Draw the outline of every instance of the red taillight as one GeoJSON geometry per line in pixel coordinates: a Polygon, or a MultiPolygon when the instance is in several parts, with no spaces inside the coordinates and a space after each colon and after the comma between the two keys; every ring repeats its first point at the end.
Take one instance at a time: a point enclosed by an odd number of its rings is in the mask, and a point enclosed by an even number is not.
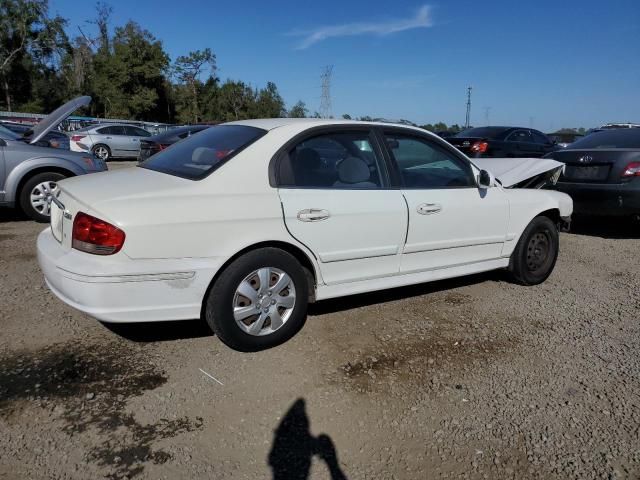
{"type": "Polygon", "coordinates": [[[86,135],[73,135],[71,138],[71,140],[77,142],[86,137],[86,135]]]}
{"type": "Polygon", "coordinates": [[[488,143],[484,141],[478,141],[473,144],[470,148],[472,152],[477,153],[484,153],[487,151],[488,147],[488,143]]]}
{"type": "Polygon", "coordinates": [[[169,147],[170,146],[172,145],[168,144],[158,144],[158,147],[160,151],[161,151],[169,147]]]}
{"type": "Polygon", "coordinates": [[[125,239],[125,233],[118,228],[102,220],[82,212],[78,212],[75,217],[73,225],[72,242],[72,247],[78,250],[89,253],[99,255],[109,255],[117,253],[123,246],[125,239]]]}
{"type": "Polygon", "coordinates": [[[621,176],[624,178],[627,177],[640,176],[640,162],[632,162],[627,165],[623,171],[621,176]]]}

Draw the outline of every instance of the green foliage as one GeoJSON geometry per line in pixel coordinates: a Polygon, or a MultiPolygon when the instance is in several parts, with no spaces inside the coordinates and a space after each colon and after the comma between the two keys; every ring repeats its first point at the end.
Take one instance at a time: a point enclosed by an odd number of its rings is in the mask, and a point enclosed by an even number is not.
{"type": "MultiPolygon", "coordinates": [[[[264,88],[256,88],[241,81],[227,80],[222,83],[216,76],[216,56],[210,48],[192,51],[178,57],[172,65],[161,43],[151,33],[132,21],[111,31],[110,26],[112,7],[100,1],[96,6],[96,17],[88,21],[96,31],[94,39],[80,27],[80,35],[70,41],[65,32],[66,20],[60,17],[48,18],[48,0],[0,0],[0,109],[48,113],[65,101],[79,95],[90,95],[94,100],[86,113],[94,116],[179,123],[214,122],[260,117],[279,117],[287,115],[284,102],[275,84],[269,81],[264,88]]],[[[306,115],[306,106],[300,102],[292,113],[306,115]]]]}
{"type": "Polygon", "coordinates": [[[289,111],[288,117],[293,118],[303,118],[307,117],[308,111],[308,110],[305,103],[301,101],[298,101],[289,111]]]}

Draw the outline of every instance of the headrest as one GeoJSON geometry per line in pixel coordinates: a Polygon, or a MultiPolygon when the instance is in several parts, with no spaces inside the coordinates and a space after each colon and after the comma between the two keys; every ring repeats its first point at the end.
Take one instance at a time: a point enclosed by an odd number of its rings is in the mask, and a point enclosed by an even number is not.
{"type": "Polygon", "coordinates": [[[338,166],[338,176],[340,181],[344,183],[352,184],[370,181],[370,171],[366,162],[359,158],[351,156],[344,159],[338,166]]]}

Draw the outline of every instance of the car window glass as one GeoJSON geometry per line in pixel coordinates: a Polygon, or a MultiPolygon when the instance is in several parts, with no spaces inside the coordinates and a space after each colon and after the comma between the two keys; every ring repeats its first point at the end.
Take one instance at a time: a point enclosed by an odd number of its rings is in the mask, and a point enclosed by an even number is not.
{"type": "Polygon", "coordinates": [[[163,150],[144,161],[140,166],[149,169],[193,180],[204,178],[232,157],[239,151],[246,147],[264,135],[266,131],[258,128],[240,125],[222,125],[210,128],[198,135],[193,136],[176,143],[172,148],[163,150]]]}
{"type": "Polygon", "coordinates": [[[133,135],[141,136],[144,137],[151,136],[151,134],[147,131],[142,128],[136,127],[132,127],[134,132],[133,135]]]}
{"type": "Polygon", "coordinates": [[[548,144],[551,142],[550,141],[547,136],[544,135],[539,132],[535,131],[530,132],[532,133],[535,143],[542,144],[548,144]]]}
{"type": "Polygon", "coordinates": [[[470,167],[450,152],[432,142],[418,138],[395,134],[385,134],[386,140],[398,167],[404,186],[408,188],[422,188],[429,189],[444,188],[467,187],[475,186],[471,172],[470,167]]]}
{"type": "Polygon", "coordinates": [[[112,134],[112,128],[114,127],[104,127],[96,130],[96,131],[98,134],[107,135],[112,134]]]}
{"type": "Polygon", "coordinates": [[[640,148],[640,128],[631,128],[629,129],[615,129],[607,130],[591,133],[573,143],[570,148],[575,149],[595,149],[628,148],[640,148]]]}
{"type": "Polygon", "coordinates": [[[20,136],[1,125],[0,126],[0,138],[4,139],[5,140],[16,140],[20,138],[20,136]]]}
{"type": "Polygon", "coordinates": [[[280,161],[279,186],[303,188],[348,189],[374,189],[382,186],[379,168],[379,159],[374,151],[369,132],[335,132],[315,136],[301,142],[287,152],[280,161]]]}
{"type": "Polygon", "coordinates": [[[532,142],[533,140],[530,132],[526,130],[516,130],[516,131],[509,135],[506,140],[508,141],[515,142],[532,142]]]}

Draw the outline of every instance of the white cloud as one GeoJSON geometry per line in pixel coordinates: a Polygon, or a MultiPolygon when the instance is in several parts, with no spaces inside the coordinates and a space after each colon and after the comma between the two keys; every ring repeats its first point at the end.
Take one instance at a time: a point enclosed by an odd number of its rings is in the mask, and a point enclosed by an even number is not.
{"type": "Polygon", "coordinates": [[[304,37],[301,42],[296,48],[297,50],[305,49],[328,38],[360,35],[367,34],[378,35],[382,36],[417,28],[426,28],[432,25],[429,5],[423,5],[412,18],[389,20],[381,22],[358,22],[340,25],[324,26],[312,30],[291,32],[291,35],[300,36],[304,37]]]}

